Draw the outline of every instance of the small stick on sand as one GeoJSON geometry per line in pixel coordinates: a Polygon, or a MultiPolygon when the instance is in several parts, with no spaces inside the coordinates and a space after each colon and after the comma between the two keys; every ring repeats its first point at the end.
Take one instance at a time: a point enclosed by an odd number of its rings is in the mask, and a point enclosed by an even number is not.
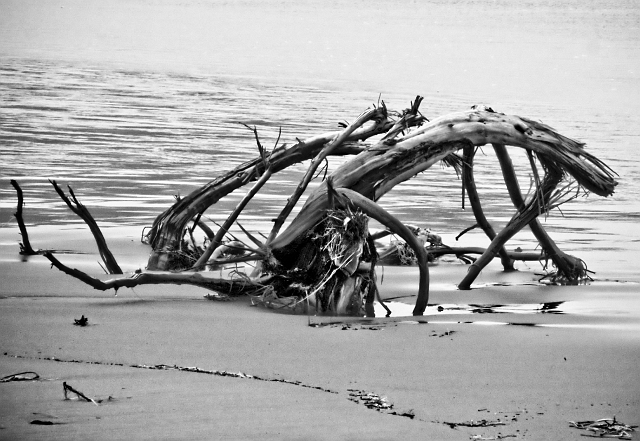
{"type": "Polygon", "coordinates": [[[39,375],[35,372],[31,371],[26,371],[28,372],[24,372],[8,375],[4,377],[0,378],[0,383],[16,381],[33,381],[39,379],[39,375]]]}
{"type": "Polygon", "coordinates": [[[81,392],[77,391],[77,390],[70,386],[65,382],[63,382],[63,386],[64,398],[65,400],[69,400],[68,395],[67,397],[67,392],[71,392],[77,395],[78,397],[83,399],[88,402],[91,402],[97,406],[98,406],[98,403],[94,400],[88,397],[81,392]]]}

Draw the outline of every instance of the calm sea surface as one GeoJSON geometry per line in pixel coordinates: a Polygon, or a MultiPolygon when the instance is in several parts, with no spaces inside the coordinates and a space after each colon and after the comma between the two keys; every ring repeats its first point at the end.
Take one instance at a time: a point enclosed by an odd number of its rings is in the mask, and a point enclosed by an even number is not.
{"type": "MultiPolygon", "coordinates": [[[[147,225],[179,195],[184,195],[258,153],[252,134],[239,123],[256,125],[264,145],[272,146],[282,128],[282,141],[290,145],[302,138],[337,129],[337,122],[352,120],[381,97],[391,109],[404,110],[418,93],[426,97],[421,110],[428,119],[482,102],[499,111],[541,120],[562,133],[585,142],[589,151],[607,162],[621,177],[614,197],[579,199],[552,213],[545,225],[566,251],[592,253],[597,259],[620,262],[605,276],[635,278],[635,256],[640,249],[640,153],[640,4],[636,1],[396,1],[192,1],[0,1],[0,221],[4,227],[14,226],[15,194],[8,179],[17,179],[25,190],[27,222],[34,224],[78,222],[56,196],[47,179],[71,186],[101,225],[147,225]]],[[[380,203],[403,219],[451,235],[474,223],[470,212],[461,208],[461,185],[454,171],[437,166],[390,192],[380,203]]],[[[491,220],[502,227],[512,212],[491,147],[476,159],[480,192],[491,220]]],[[[305,168],[304,164],[277,175],[240,219],[262,225],[277,214],[305,168]]],[[[207,212],[211,219],[221,220],[243,194],[240,190],[207,212]]],[[[523,173],[522,187],[529,185],[523,154],[514,149],[513,154],[523,173]]]]}

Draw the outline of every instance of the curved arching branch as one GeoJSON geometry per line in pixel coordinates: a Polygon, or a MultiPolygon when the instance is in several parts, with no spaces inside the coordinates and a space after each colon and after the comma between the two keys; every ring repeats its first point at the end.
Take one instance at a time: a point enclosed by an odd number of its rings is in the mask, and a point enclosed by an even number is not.
{"type": "MultiPolygon", "coordinates": [[[[242,164],[179,200],[172,206],[157,217],[147,236],[148,241],[153,249],[147,265],[148,269],[157,270],[167,269],[170,253],[179,249],[185,228],[191,221],[225,196],[248,183],[257,180],[264,172],[264,162],[268,161],[274,174],[292,165],[315,157],[327,143],[339,136],[343,131],[326,133],[308,138],[288,148],[281,146],[271,152],[242,164]]],[[[394,125],[380,109],[380,114],[371,125],[359,128],[349,135],[345,141],[350,142],[367,139],[378,134],[386,132],[394,125]]],[[[341,146],[331,153],[336,155],[355,154],[363,151],[361,146],[350,144],[341,146]]]]}
{"type": "MultiPolygon", "coordinates": [[[[309,299],[309,289],[323,290],[323,301],[339,300],[336,311],[355,311],[353,304],[365,301],[370,309],[375,287],[376,248],[368,233],[367,216],[377,220],[403,239],[415,253],[419,268],[418,294],[413,315],[423,315],[429,301],[429,255],[422,242],[398,219],[379,206],[376,202],[397,185],[426,170],[439,161],[459,161],[458,151],[463,150],[466,162],[462,178],[472,200],[477,221],[494,240],[470,268],[459,289],[468,289],[480,272],[504,247],[506,241],[527,225],[531,225],[545,252],[540,255],[523,255],[518,257],[533,259],[550,257],[569,280],[587,271],[580,260],[559,252],[540,225],[536,217],[571,198],[577,182],[578,189],[606,196],[612,194],[616,186],[615,173],[600,160],[585,151],[582,143],[563,136],[544,124],[520,117],[501,114],[488,109],[474,109],[440,117],[404,135],[404,130],[427,121],[417,111],[422,98],[418,98],[395,122],[390,120],[385,105],[371,110],[342,131],[318,136],[299,142],[291,148],[280,147],[268,154],[258,140],[260,157],[238,167],[181,199],[157,218],[148,236],[153,249],[148,266],[149,271],[170,267],[171,254],[179,251],[189,221],[198,224],[205,210],[232,191],[250,182],[256,183],[213,238],[209,252],[213,251],[249,201],[273,173],[307,159],[313,159],[312,165],[283,211],[271,237],[264,244],[247,232],[247,236],[260,248],[250,254],[216,261],[217,264],[255,260],[267,267],[259,280],[253,280],[245,275],[236,280],[216,279],[197,273],[175,273],[143,272],[130,276],[104,281],[62,264],[50,253],[42,253],[57,268],[99,290],[159,283],[191,284],[231,295],[251,293],[289,297],[304,295],[309,299]],[[504,229],[496,234],[484,219],[473,180],[472,163],[475,148],[486,144],[494,144],[514,204],[518,210],[504,229]],[[279,224],[283,224],[319,165],[328,154],[354,152],[359,154],[340,166],[322,183],[312,191],[299,213],[284,231],[278,233],[279,224]],[[506,145],[524,149],[531,160],[536,179],[536,192],[524,202],[505,150],[506,145]],[[344,144],[387,132],[379,141],[367,149],[348,147],[344,144]],[[536,160],[543,167],[544,177],[538,175],[536,160]],[[357,216],[350,213],[351,204],[360,210],[357,216]],[[557,187],[568,175],[572,177],[568,184],[557,187]],[[344,205],[328,213],[334,203],[344,205]],[[371,119],[372,123],[366,128],[363,124],[371,119]]],[[[64,201],[78,213],[84,208],[71,192],[71,200],[54,184],[64,201]]],[[[200,258],[199,265],[209,259],[208,251],[200,258]]],[[[457,252],[443,247],[436,252],[457,252]]],[[[503,257],[513,259],[519,258],[504,252],[503,257]]],[[[15,217],[23,224],[20,211],[15,217]]]]}
{"type": "Polygon", "coordinates": [[[346,197],[357,207],[364,213],[373,218],[387,227],[393,232],[402,238],[412,249],[417,257],[420,275],[418,297],[413,312],[414,316],[422,316],[428,303],[429,295],[429,283],[428,254],[423,245],[405,225],[377,204],[358,193],[348,189],[340,188],[335,190],[338,194],[346,197]]]}
{"type": "MultiPolygon", "coordinates": [[[[480,146],[490,143],[494,143],[514,146],[535,152],[539,156],[575,178],[579,185],[601,196],[611,195],[617,184],[614,178],[615,173],[598,159],[584,150],[582,143],[561,135],[546,125],[526,119],[484,110],[473,110],[452,114],[436,119],[398,140],[392,139],[379,142],[332,172],[333,185],[337,188],[349,188],[372,200],[376,201],[398,184],[407,180],[451,154],[467,146],[480,146]]],[[[273,249],[284,246],[318,221],[327,205],[327,188],[324,182],[309,197],[296,218],[272,243],[273,249]]]]}
{"type": "Polygon", "coordinates": [[[285,206],[275,221],[272,230],[267,239],[266,243],[267,247],[274,239],[287,218],[297,203],[311,181],[319,165],[333,152],[344,143],[353,132],[370,120],[386,116],[386,107],[378,107],[362,113],[353,123],[348,125],[342,133],[324,147],[312,160],[307,171],[292,195],[289,197],[285,206]]]}

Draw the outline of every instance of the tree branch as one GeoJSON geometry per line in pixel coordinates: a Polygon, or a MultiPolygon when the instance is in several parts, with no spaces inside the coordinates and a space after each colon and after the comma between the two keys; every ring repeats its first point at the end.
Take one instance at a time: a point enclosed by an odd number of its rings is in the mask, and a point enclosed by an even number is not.
{"type": "Polygon", "coordinates": [[[23,218],[22,213],[22,209],[24,205],[23,196],[23,192],[17,181],[12,179],[11,184],[16,190],[18,200],[16,212],[14,214],[24,243],[20,243],[20,255],[35,255],[40,254],[32,248],[29,239],[28,234],[23,218]]]}
{"type": "Polygon", "coordinates": [[[86,207],[79,202],[70,186],[68,186],[71,196],[71,200],[57,184],[55,180],[49,180],[60,197],[73,212],[85,221],[89,227],[96,241],[100,255],[107,269],[110,274],[121,274],[123,273],[115,258],[109,249],[102,233],[96,222],[86,207]]]}
{"type": "Polygon", "coordinates": [[[288,198],[287,203],[275,221],[274,225],[271,232],[266,241],[267,248],[275,238],[287,218],[302,195],[322,161],[344,142],[355,130],[359,128],[371,119],[381,119],[386,118],[386,109],[383,107],[378,107],[365,112],[351,124],[334,140],[330,144],[323,148],[311,162],[307,171],[292,195],[288,198]]]}
{"type": "MultiPolygon", "coordinates": [[[[490,240],[494,239],[496,235],[495,231],[484,214],[482,206],[475,182],[473,168],[473,164],[475,153],[475,146],[468,145],[463,148],[462,175],[463,186],[467,191],[467,196],[471,205],[473,213],[476,219],[477,224],[485,233],[490,240]]],[[[498,251],[504,271],[514,271],[514,266],[503,245],[498,251]]]]}
{"type": "Polygon", "coordinates": [[[140,285],[155,284],[187,284],[196,286],[233,296],[237,296],[251,293],[263,288],[263,285],[243,278],[238,280],[229,280],[225,279],[204,277],[201,273],[137,273],[129,277],[117,278],[104,281],[93,277],[77,269],[69,267],[63,264],[54,256],[46,251],[43,255],[59,270],[81,281],[97,290],[106,291],[110,289],[117,290],[122,287],[133,288],[140,285]]]}
{"type": "Polygon", "coordinates": [[[405,225],[377,204],[358,193],[344,188],[335,189],[337,193],[348,198],[352,203],[366,214],[386,226],[392,231],[400,236],[412,249],[417,257],[420,274],[418,297],[413,312],[413,316],[422,316],[428,304],[429,292],[429,280],[428,255],[423,245],[405,225]]]}

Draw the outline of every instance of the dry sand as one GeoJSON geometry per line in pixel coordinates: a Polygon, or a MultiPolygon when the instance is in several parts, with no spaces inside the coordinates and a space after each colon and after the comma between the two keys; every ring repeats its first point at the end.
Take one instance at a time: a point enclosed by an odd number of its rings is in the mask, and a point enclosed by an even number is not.
{"type": "MultiPolygon", "coordinates": [[[[17,257],[17,229],[1,229],[0,234],[0,295],[0,376],[26,371],[38,372],[40,381],[0,383],[0,439],[398,439],[465,440],[477,435],[491,439],[578,440],[583,432],[569,427],[568,420],[590,420],[613,416],[629,425],[640,423],[640,322],[638,318],[637,283],[608,282],[576,287],[542,287],[531,284],[533,272],[520,271],[502,286],[486,286],[466,292],[457,291],[454,284],[466,270],[463,265],[441,264],[432,268],[431,303],[444,305],[491,304],[527,305],[565,300],[566,314],[517,313],[461,314],[456,310],[433,311],[421,318],[403,317],[365,321],[313,317],[311,327],[307,316],[286,315],[250,305],[246,298],[224,303],[205,300],[201,289],[179,286],[147,286],[117,293],[100,293],[50,267],[40,256],[21,263],[17,257]],[[349,399],[354,390],[376,394],[395,406],[389,411],[375,411],[349,399]],[[98,406],[84,401],[63,399],[63,381],[92,398],[104,400],[98,406]],[[492,427],[451,427],[446,424],[483,420],[506,423],[492,427]],[[146,367],[157,365],[197,367],[212,374],[146,367]],[[72,326],[83,315],[89,318],[89,327],[72,326]],[[31,425],[32,420],[51,421],[56,425],[31,425]],[[607,314],[594,313],[608,304],[607,314]]],[[[38,228],[31,230],[34,247],[62,247],[93,253],[93,246],[86,230],[68,227],[38,228]]],[[[139,229],[105,229],[112,248],[128,272],[145,263],[147,249],[137,243],[139,229]]],[[[385,269],[384,292],[387,297],[409,293],[418,281],[415,269],[385,269]]],[[[96,254],[59,256],[71,265],[98,275],[96,254]]],[[[506,277],[490,267],[483,278],[506,277]]]]}

